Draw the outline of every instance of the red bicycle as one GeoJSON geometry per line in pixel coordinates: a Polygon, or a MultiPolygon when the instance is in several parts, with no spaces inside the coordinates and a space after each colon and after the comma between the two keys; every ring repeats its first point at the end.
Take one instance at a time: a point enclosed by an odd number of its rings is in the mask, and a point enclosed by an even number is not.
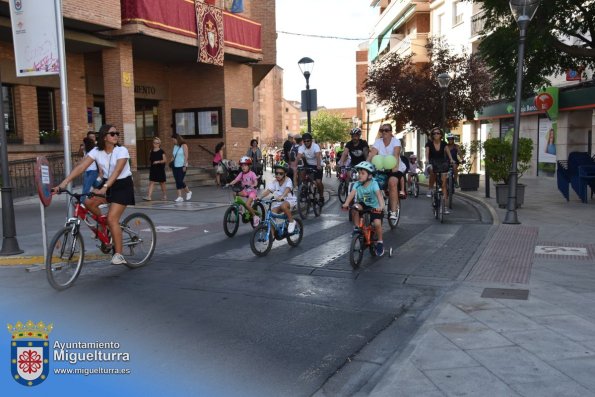
{"type": "MultiPolygon", "coordinates": [[[[80,229],[82,223],[86,224],[93,233],[93,238],[99,241],[98,248],[105,254],[114,254],[114,248],[111,234],[107,225],[107,219],[106,215],[97,216],[93,214],[85,207],[80,202],[83,195],[60,189],[59,193],[67,193],[74,202],[74,216],[67,220],[65,226],[54,235],[48,248],[46,259],[46,272],[49,283],[57,290],[63,290],[73,285],[82,270],[85,254],[84,244],[80,229]]],[[[146,264],[153,255],[156,244],[156,232],[154,224],[146,214],[140,213],[132,213],[121,222],[123,245],[122,255],[127,259],[125,265],[130,268],[137,268],[146,264]]],[[[86,197],[90,197],[96,194],[90,193],[86,197]]]]}

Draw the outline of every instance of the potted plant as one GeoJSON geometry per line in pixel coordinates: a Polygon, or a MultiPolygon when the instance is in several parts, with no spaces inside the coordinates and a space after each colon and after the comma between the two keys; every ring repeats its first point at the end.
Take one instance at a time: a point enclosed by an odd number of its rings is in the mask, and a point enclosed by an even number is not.
{"type": "Polygon", "coordinates": [[[469,143],[459,145],[458,153],[462,160],[462,161],[459,165],[459,185],[461,190],[466,191],[477,191],[479,187],[479,173],[472,173],[473,165],[477,154],[480,148],[480,141],[474,140],[469,143]]]}
{"type": "MultiPolygon", "coordinates": [[[[510,171],[512,164],[512,144],[509,140],[497,138],[489,138],[483,144],[485,156],[485,165],[487,173],[496,185],[496,197],[498,205],[502,208],[506,208],[508,197],[508,187],[510,171]]],[[[518,146],[517,169],[518,174],[517,181],[517,207],[520,207],[524,202],[524,185],[518,183],[523,174],[529,169],[532,156],[533,146],[532,140],[528,138],[519,138],[518,146]]]]}
{"type": "Polygon", "coordinates": [[[40,130],[42,131],[39,131],[39,136],[40,144],[59,144],[60,142],[60,135],[58,131],[56,130],[52,130],[48,131],[44,130],[40,130]]]}

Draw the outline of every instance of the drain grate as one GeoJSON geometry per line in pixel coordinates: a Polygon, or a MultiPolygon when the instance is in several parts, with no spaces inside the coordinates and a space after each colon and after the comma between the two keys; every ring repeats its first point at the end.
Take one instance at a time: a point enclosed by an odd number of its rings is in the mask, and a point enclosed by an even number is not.
{"type": "Polygon", "coordinates": [[[481,297],[484,298],[507,299],[528,300],[529,290],[519,289],[514,289],[492,288],[485,288],[482,293],[481,297]]]}

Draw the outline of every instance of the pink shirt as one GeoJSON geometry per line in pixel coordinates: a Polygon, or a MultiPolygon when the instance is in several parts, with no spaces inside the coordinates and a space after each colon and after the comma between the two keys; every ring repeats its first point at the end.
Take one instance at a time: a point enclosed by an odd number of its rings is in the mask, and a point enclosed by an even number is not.
{"type": "Polygon", "coordinates": [[[258,176],[252,171],[248,171],[247,173],[242,172],[233,180],[233,184],[234,183],[241,180],[241,184],[243,188],[245,186],[256,187],[257,185],[258,176]]]}
{"type": "Polygon", "coordinates": [[[220,152],[218,152],[214,155],[213,159],[213,163],[217,163],[217,164],[221,162],[222,160],[222,156],[220,152]]]}

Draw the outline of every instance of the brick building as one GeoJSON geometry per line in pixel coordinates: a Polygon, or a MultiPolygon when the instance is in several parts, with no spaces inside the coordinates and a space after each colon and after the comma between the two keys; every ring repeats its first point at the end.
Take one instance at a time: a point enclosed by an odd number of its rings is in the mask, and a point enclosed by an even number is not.
{"type": "MultiPolygon", "coordinates": [[[[224,52],[223,67],[198,62],[197,21],[194,0],[63,0],[71,141],[72,149],[76,150],[88,130],[97,130],[102,123],[114,124],[123,134],[119,139],[130,150],[133,166],[146,167],[152,136],[162,137],[165,152],[171,152],[171,134],[176,131],[185,137],[190,149],[190,165],[195,166],[210,166],[214,145],[220,141],[226,142],[226,157],[237,158],[247,149],[249,140],[272,128],[260,118],[261,113],[272,114],[273,123],[281,125],[280,106],[282,97],[272,91],[264,97],[279,104],[262,110],[268,104],[255,100],[257,87],[276,64],[275,0],[246,1],[243,12],[234,14],[225,10],[223,0],[207,0],[222,12],[224,52]]],[[[39,131],[62,130],[59,76],[16,78],[9,9],[7,0],[0,0],[0,65],[5,124],[9,141],[8,150],[10,159],[34,157],[39,154],[62,153],[60,132],[54,141],[40,139],[39,131]]],[[[273,82],[280,77],[274,74],[273,82]]]]}

